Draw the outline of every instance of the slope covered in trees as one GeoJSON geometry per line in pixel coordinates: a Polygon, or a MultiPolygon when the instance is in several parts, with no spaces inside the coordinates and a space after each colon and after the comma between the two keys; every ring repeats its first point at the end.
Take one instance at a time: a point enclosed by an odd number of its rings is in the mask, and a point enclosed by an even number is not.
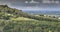
{"type": "Polygon", "coordinates": [[[6,5],[0,5],[0,32],[60,32],[60,20],[55,18],[49,18],[42,16],[37,16],[33,15],[23,12],[21,11],[23,10],[14,9],[16,8],[11,8],[6,5]]]}

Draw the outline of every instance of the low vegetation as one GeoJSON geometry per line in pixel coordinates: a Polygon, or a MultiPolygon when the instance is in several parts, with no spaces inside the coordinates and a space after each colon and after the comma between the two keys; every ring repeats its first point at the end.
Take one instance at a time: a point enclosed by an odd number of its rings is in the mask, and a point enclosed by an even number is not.
{"type": "Polygon", "coordinates": [[[56,18],[50,17],[44,17],[44,15],[37,16],[33,15],[23,12],[21,11],[23,10],[14,9],[16,8],[11,8],[6,5],[0,5],[0,32],[60,32],[60,20],[56,18]]]}

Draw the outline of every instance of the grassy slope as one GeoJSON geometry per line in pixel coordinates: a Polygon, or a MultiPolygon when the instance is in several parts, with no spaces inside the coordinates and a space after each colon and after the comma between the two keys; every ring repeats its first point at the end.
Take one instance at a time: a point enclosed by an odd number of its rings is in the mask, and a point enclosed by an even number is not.
{"type": "Polygon", "coordinates": [[[40,17],[29,14],[25,13],[20,10],[13,8],[11,8],[5,5],[6,6],[3,5],[2,7],[0,4],[1,8],[0,6],[0,11],[4,12],[5,13],[16,15],[14,16],[12,17],[16,17],[15,16],[19,17],[21,16],[22,17],[33,19],[37,20],[47,21],[51,20],[49,21],[60,21],[60,20],[53,18],[49,18],[45,17],[47,18],[43,17],[40,17]],[[43,19],[44,20],[42,20],[42,19],[43,19]]]}

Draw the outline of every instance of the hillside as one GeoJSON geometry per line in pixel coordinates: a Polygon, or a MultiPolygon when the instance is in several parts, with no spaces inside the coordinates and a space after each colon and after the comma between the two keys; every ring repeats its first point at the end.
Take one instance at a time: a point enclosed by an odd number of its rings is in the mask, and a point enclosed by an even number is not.
{"type": "MultiPolygon", "coordinates": [[[[11,8],[6,5],[0,5],[1,9],[0,7],[0,12],[2,12],[2,16],[4,13],[4,17],[10,18],[11,17],[16,17],[14,18],[19,17],[24,17],[32,19],[38,20],[42,21],[40,20],[45,21],[60,21],[60,20],[52,18],[48,18],[42,17],[38,17],[34,15],[29,14],[24,12],[21,11],[23,10],[14,9],[16,8],[11,8]],[[12,14],[13,15],[8,15],[8,14],[12,14]]],[[[3,17],[3,19],[4,19],[4,18],[3,17]]]]}
{"type": "Polygon", "coordinates": [[[48,17],[40,16],[36,16],[32,14],[27,14],[29,13],[22,12],[22,10],[19,10],[15,8],[11,8],[6,5],[0,5],[0,32],[60,32],[60,19],[48,17]]]}

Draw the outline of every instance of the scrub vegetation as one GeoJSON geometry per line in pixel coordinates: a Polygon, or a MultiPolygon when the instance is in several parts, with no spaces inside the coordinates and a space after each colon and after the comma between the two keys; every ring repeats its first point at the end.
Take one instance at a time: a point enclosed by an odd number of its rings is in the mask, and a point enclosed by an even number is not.
{"type": "Polygon", "coordinates": [[[0,5],[0,32],[60,32],[60,19],[58,19],[54,17],[46,17],[43,15],[37,16],[23,12],[21,11],[23,10],[19,10],[15,8],[11,8],[6,5],[0,5]]]}

